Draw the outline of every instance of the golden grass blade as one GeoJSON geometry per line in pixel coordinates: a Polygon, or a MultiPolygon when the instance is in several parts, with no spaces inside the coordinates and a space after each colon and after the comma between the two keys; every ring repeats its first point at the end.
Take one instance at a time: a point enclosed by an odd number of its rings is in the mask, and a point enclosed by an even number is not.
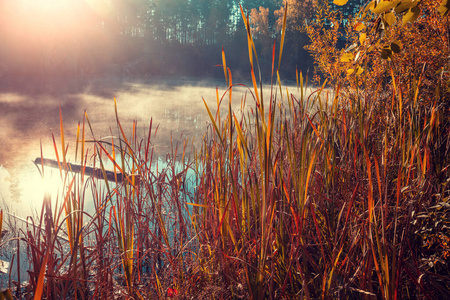
{"type": "Polygon", "coordinates": [[[117,102],[115,96],[114,97],[114,102],[115,110],[116,122],[119,128],[122,135],[123,140],[126,145],[129,152],[130,152],[130,156],[132,159],[134,163],[136,163],[135,159],[136,159],[134,154],[130,143],[129,143],[124,131],[122,127],[118,116],[117,107],[117,102]]]}
{"type": "Polygon", "coordinates": [[[75,157],[75,162],[77,161],[77,157],[79,144],[80,140],[79,142],[80,130],[80,122],[78,122],[77,129],[76,138],[76,142],[75,157]]]}
{"type": "Polygon", "coordinates": [[[243,20],[246,28],[248,41],[248,47],[249,59],[251,67],[253,68],[253,61],[252,48],[251,33],[248,16],[246,16],[242,7],[240,3],[240,9],[243,20]]]}
{"type": "MultiPolygon", "coordinates": [[[[303,106],[304,98],[304,85],[302,71],[300,71],[300,86],[301,98],[301,102],[303,106]]],[[[306,87],[305,88],[306,90],[306,87]]]]}
{"type": "Polygon", "coordinates": [[[228,87],[230,86],[229,81],[228,83],[227,68],[225,54],[224,48],[222,44],[222,61],[224,73],[225,78],[227,86],[228,87]]]}
{"type": "Polygon", "coordinates": [[[212,123],[219,138],[222,145],[224,145],[224,144],[223,140],[216,123],[213,116],[212,115],[210,110],[204,98],[202,98],[205,106],[210,117],[212,123]]]}
{"type": "Polygon", "coordinates": [[[280,68],[282,55],[284,44],[285,35],[286,29],[286,25],[288,6],[288,2],[286,1],[284,14],[282,30],[282,34],[280,44],[279,60],[278,65],[278,71],[280,68]]]}
{"type": "MultiPolygon", "coordinates": [[[[258,59],[256,53],[256,49],[252,38],[250,25],[248,16],[246,16],[241,5],[240,6],[241,14],[245,25],[247,30],[248,49],[249,55],[249,60],[251,68],[251,72],[252,82],[254,89],[256,99],[258,108],[262,107],[262,103],[260,99],[258,89],[258,85],[256,84],[256,80],[254,70],[253,57],[253,53],[255,53],[255,57],[258,62],[258,59]]],[[[259,62],[258,64],[258,69],[259,67],[259,62]]]]}
{"type": "Polygon", "coordinates": [[[237,119],[235,114],[233,112],[233,115],[235,123],[235,127],[237,131],[239,139],[240,139],[245,148],[247,155],[249,152],[249,151],[246,140],[244,137],[242,130],[242,128],[237,119]]]}
{"type": "Polygon", "coordinates": [[[0,300],[11,300],[15,299],[13,297],[10,289],[7,289],[0,292],[0,300]]]}
{"type": "Polygon", "coordinates": [[[344,244],[343,243],[336,257],[333,262],[331,271],[330,272],[327,284],[327,288],[328,290],[330,289],[333,276],[333,274],[335,270],[341,254],[342,253],[344,244]]]}
{"type": "Polygon", "coordinates": [[[311,119],[308,115],[309,114],[305,114],[305,115],[307,118],[310,124],[314,131],[317,136],[321,141],[323,145],[324,141],[322,137],[314,124],[311,119]]]}
{"type": "Polygon", "coordinates": [[[221,100],[220,100],[218,87],[216,87],[216,97],[217,107],[215,119],[216,121],[217,119],[219,124],[221,123],[220,118],[220,106],[221,100]]]}
{"type": "Polygon", "coordinates": [[[303,205],[306,203],[308,192],[309,185],[311,177],[312,170],[314,165],[315,165],[315,161],[317,152],[318,151],[314,150],[309,163],[307,174],[305,182],[304,201],[303,205]]]}
{"type": "Polygon", "coordinates": [[[374,213],[373,215],[374,209],[373,188],[372,175],[371,168],[371,164],[368,152],[365,146],[363,146],[363,147],[365,158],[367,168],[368,182],[368,204],[369,220],[369,224],[373,222],[374,213]]]}
{"type": "MultiPolygon", "coordinates": [[[[131,185],[132,183],[130,178],[128,177],[124,171],[124,169],[120,167],[116,161],[111,155],[104,147],[101,143],[98,143],[98,145],[101,149],[107,156],[109,160],[113,163],[114,167],[117,168],[120,173],[122,173],[123,177],[124,177],[123,179],[128,181],[131,185]]],[[[105,181],[106,179],[106,169],[103,168],[103,165],[102,168],[104,175],[105,181]]],[[[122,154],[122,158],[123,160],[123,156],[122,154]]],[[[102,163],[101,159],[100,162],[101,163],[102,163]]]]}
{"type": "Polygon", "coordinates": [[[187,206],[188,205],[199,207],[206,208],[210,208],[210,206],[208,205],[199,204],[195,203],[186,202],[187,206]]]}
{"type": "MultiPolygon", "coordinates": [[[[273,138],[273,133],[275,126],[274,127],[275,121],[275,114],[276,110],[273,106],[271,101],[269,108],[268,121],[266,137],[267,157],[266,161],[269,165],[272,155],[271,156],[273,138]]],[[[275,167],[278,161],[275,157],[275,161],[270,162],[275,166],[273,167],[275,167]]],[[[267,167],[267,172],[269,172],[268,168],[268,164],[267,167]]]]}
{"type": "Polygon", "coordinates": [[[133,228],[128,235],[127,230],[124,220],[126,222],[120,208],[118,210],[119,212],[117,213],[116,209],[113,205],[114,217],[117,229],[119,248],[121,251],[121,256],[122,264],[124,269],[125,277],[129,291],[132,292],[132,276],[133,268],[132,264],[133,252],[133,228]]]}
{"type": "Polygon", "coordinates": [[[252,84],[253,84],[255,95],[258,108],[262,107],[261,104],[261,103],[258,90],[258,85],[257,85],[253,67],[252,65],[251,70],[252,84]]]}
{"type": "MultiPolygon", "coordinates": [[[[321,234],[321,230],[320,232],[319,226],[313,204],[310,200],[309,202],[309,211],[310,211],[313,218],[313,222],[316,230],[316,236],[317,236],[321,251],[323,261],[326,261],[327,258],[324,251],[322,239],[321,234]]],[[[309,178],[309,175],[308,176],[309,178]]]]}
{"type": "Polygon", "coordinates": [[[155,271],[156,282],[155,284],[158,295],[158,299],[163,299],[164,295],[163,295],[164,293],[162,287],[161,282],[159,278],[159,277],[155,271]]]}
{"type": "Polygon", "coordinates": [[[382,276],[380,269],[378,259],[377,261],[376,253],[374,248],[374,244],[372,236],[372,226],[369,226],[369,232],[370,244],[372,252],[372,256],[374,261],[375,269],[378,280],[380,287],[382,293],[383,299],[388,299],[386,296],[385,284],[384,286],[382,276]]]}
{"type": "Polygon", "coordinates": [[[277,71],[277,81],[280,92],[281,101],[283,101],[283,94],[282,89],[281,80],[278,69],[277,71]]]}
{"type": "Polygon", "coordinates": [[[378,186],[379,194],[381,198],[382,192],[382,186],[380,172],[378,160],[374,156],[374,163],[375,167],[376,175],[378,186]]]}
{"type": "Polygon", "coordinates": [[[67,232],[70,248],[71,253],[73,253],[74,249],[75,234],[74,233],[75,224],[72,220],[72,211],[70,203],[70,198],[71,194],[70,192],[74,183],[75,179],[75,177],[73,177],[67,189],[68,192],[66,193],[63,205],[65,212],[66,218],[67,232]]]}
{"type": "Polygon", "coordinates": [[[62,173],[62,169],[60,161],[58,152],[55,139],[53,133],[52,134],[53,143],[56,157],[57,160],[60,173],[60,177],[62,180],[63,176],[62,173]]]}
{"type": "MultiPolygon", "coordinates": [[[[114,137],[112,135],[111,140],[111,145],[112,157],[113,161],[116,161],[116,157],[114,141],[114,137]]],[[[113,164],[113,169],[115,181],[116,183],[118,182],[117,177],[117,168],[115,164],[113,164]]]]}
{"type": "Polygon", "coordinates": [[[38,280],[35,292],[34,300],[38,300],[42,299],[44,286],[44,281],[45,273],[47,266],[49,252],[48,254],[48,249],[47,248],[46,254],[44,257],[40,270],[38,277],[38,280]]]}

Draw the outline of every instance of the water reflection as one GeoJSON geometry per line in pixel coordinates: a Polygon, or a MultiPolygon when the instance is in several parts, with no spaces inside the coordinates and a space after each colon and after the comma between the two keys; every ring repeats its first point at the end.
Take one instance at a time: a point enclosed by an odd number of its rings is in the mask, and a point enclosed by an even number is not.
{"type": "MultiPolygon", "coordinates": [[[[86,111],[97,139],[106,136],[114,135],[119,136],[114,110],[113,97],[116,96],[120,121],[126,135],[132,136],[132,122],[137,121],[138,129],[137,136],[144,139],[147,135],[150,121],[153,117],[153,132],[158,124],[158,132],[152,142],[157,153],[155,155],[164,157],[170,150],[170,136],[176,142],[180,137],[199,140],[209,119],[205,111],[202,96],[215,104],[215,83],[198,83],[188,80],[184,81],[179,79],[175,83],[166,81],[140,82],[120,82],[112,80],[98,79],[84,86],[84,90],[78,92],[73,87],[74,83],[61,81],[60,96],[54,84],[48,85],[49,93],[44,93],[45,86],[35,94],[31,92],[3,88],[0,94],[0,140],[2,144],[0,148],[0,198],[13,210],[23,216],[31,214],[31,207],[40,208],[46,186],[57,186],[57,182],[43,183],[39,173],[32,161],[40,156],[41,142],[44,157],[55,159],[52,134],[58,147],[59,155],[61,154],[59,106],[60,104],[64,123],[65,142],[69,144],[68,161],[75,162],[76,129],[78,122],[83,120],[84,111],[86,111]]],[[[45,170],[54,173],[51,178],[59,176],[59,170],[45,170]]],[[[88,125],[85,132],[89,133],[88,125]]],[[[91,138],[87,133],[86,139],[91,138]]]]}
{"type": "MultiPolygon", "coordinates": [[[[115,94],[117,101],[119,118],[126,135],[131,138],[134,120],[137,124],[137,137],[144,140],[148,135],[148,130],[151,118],[153,118],[153,133],[159,124],[156,136],[152,138],[154,158],[165,157],[171,152],[170,143],[172,138],[174,146],[180,139],[200,141],[210,120],[202,100],[203,97],[214,113],[217,107],[216,86],[219,86],[219,98],[226,92],[225,82],[206,81],[202,82],[184,79],[171,80],[161,79],[147,79],[147,81],[122,81],[116,78],[94,78],[89,81],[76,79],[63,78],[44,82],[44,86],[33,86],[33,82],[25,83],[25,89],[6,87],[0,87],[0,140],[2,144],[0,148],[0,199],[21,215],[25,216],[31,213],[31,207],[40,209],[45,185],[32,161],[41,156],[41,144],[43,156],[50,159],[56,159],[52,135],[53,134],[61,158],[60,123],[60,106],[64,123],[65,142],[68,147],[67,158],[69,162],[78,163],[81,158],[75,156],[77,123],[81,122],[86,111],[96,139],[104,137],[121,135],[117,126],[113,99],[115,94]]],[[[250,89],[237,87],[233,89],[233,107],[235,111],[246,110],[241,105],[241,99],[247,95],[247,106],[254,106],[250,89]]],[[[228,113],[228,94],[221,105],[222,112],[228,113]]],[[[86,123],[86,139],[92,139],[88,125],[86,123]]],[[[270,88],[264,91],[266,102],[270,97],[270,88]]],[[[58,185],[55,181],[46,186],[58,185]]],[[[52,170],[59,176],[59,170],[52,170]]]]}
{"type": "MultiPolygon", "coordinates": [[[[154,152],[153,161],[157,164],[152,166],[156,176],[161,173],[168,181],[172,179],[170,172],[165,170],[167,153],[171,153],[170,141],[174,140],[174,146],[180,138],[200,141],[210,120],[201,97],[204,97],[214,115],[217,103],[215,86],[221,86],[218,93],[220,98],[225,90],[223,82],[212,82],[200,83],[179,80],[175,82],[119,82],[115,85],[114,80],[98,79],[82,87],[81,92],[68,83],[60,81],[63,86],[58,94],[55,85],[40,87],[44,90],[49,89],[48,93],[40,90],[35,94],[12,89],[0,92],[0,140],[2,144],[0,148],[0,200],[4,200],[3,209],[6,205],[8,211],[25,219],[34,212],[40,212],[45,194],[50,192],[53,208],[58,200],[60,209],[63,201],[60,173],[58,169],[45,167],[43,177],[33,163],[36,158],[41,156],[41,146],[44,158],[56,160],[52,134],[59,152],[59,158],[62,159],[62,149],[68,144],[67,161],[74,164],[80,164],[81,156],[75,157],[77,126],[86,111],[96,139],[111,141],[110,136],[121,136],[116,121],[113,100],[115,94],[120,122],[128,138],[132,136],[133,121],[137,123],[136,136],[140,139],[146,139],[151,118],[153,118],[152,143],[154,152]],[[64,123],[65,145],[61,148],[59,107],[61,107],[64,123]],[[153,134],[156,130],[159,125],[155,139],[153,134]]],[[[91,194],[90,187],[95,185],[95,192],[101,194],[98,198],[100,202],[105,199],[106,190],[104,182],[100,179],[87,179],[76,188],[85,206],[81,209],[92,215],[95,215],[95,195],[91,194]]],[[[250,90],[240,87],[233,90],[233,110],[238,112],[254,105],[250,90]],[[247,107],[241,107],[241,98],[247,95],[247,107]]],[[[87,143],[90,148],[87,158],[90,166],[95,156],[92,147],[93,143],[87,143]]],[[[223,114],[228,112],[228,95],[221,107],[223,114]]],[[[187,181],[182,183],[188,190],[195,189],[194,183],[187,181]]],[[[89,127],[86,123],[86,140],[92,140],[89,127]]],[[[269,88],[264,92],[266,101],[270,98],[269,88]]],[[[110,162],[105,168],[112,170],[113,166],[110,162]]],[[[69,173],[70,178],[81,175],[69,173]]],[[[111,182],[112,188],[120,187],[111,182]]],[[[21,263],[22,267],[26,269],[26,263],[21,263]]],[[[0,276],[0,286],[4,277],[0,276]]],[[[109,160],[103,156],[105,162],[109,160]]]]}
{"type": "Polygon", "coordinates": [[[2,206],[3,209],[15,215],[24,217],[30,215],[34,212],[39,211],[42,206],[43,199],[45,194],[48,193],[52,196],[52,199],[56,199],[61,189],[61,181],[59,173],[55,170],[48,169],[44,176],[42,176],[32,162],[29,162],[30,167],[26,165],[19,170],[13,169],[11,174],[7,168],[0,166],[0,193],[3,201],[2,206]]]}

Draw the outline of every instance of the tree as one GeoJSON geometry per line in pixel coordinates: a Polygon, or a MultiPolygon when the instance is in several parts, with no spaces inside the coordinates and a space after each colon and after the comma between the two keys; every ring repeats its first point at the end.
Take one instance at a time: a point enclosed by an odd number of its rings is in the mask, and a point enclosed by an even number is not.
{"type": "MultiPolygon", "coordinates": [[[[395,219],[389,222],[383,221],[373,225],[368,244],[376,240],[378,245],[373,245],[370,262],[383,262],[383,267],[372,270],[382,297],[387,299],[409,295],[415,290],[416,297],[435,299],[448,296],[450,288],[449,280],[440,280],[449,276],[448,264],[449,258],[448,243],[450,236],[447,225],[438,225],[448,220],[449,209],[439,204],[448,199],[448,192],[450,153],[450,88],[449,61],[450,51],[448,11],[450,7],[448,1],[425,0],[421,1],[398,0],[394,1],[371,1],[359,14],[348,18],[345,24],[328,6],[321,7],[307,30],[312,42],[308,49],[319,67],[315,83],[322,83],[324,79],[338,92],[333,106],[342,112],[335,117],[344,129],[350,127],[357,132],[357,147],[363,148],[369,181],[374,174],[371,165],[376,166],[377,177],[373,190],[369,187],[369,199],[374,193],[384,211],[375,215],[386,217],[390,208],[395,210],[395,219]],[[345,37],[347,43],[346,47],[339,47],[336,41],[345,37]],[[380,247],[379,240],[381,236],[387,246],[380,247]],[[352,112],[357,118],[350,120],[348,112],[352,112]],[[427,280],[423,282],[421,274],[426,274],[427,280]]],[[[346,147],[345,143],[338,142],[341,150],[346,147]]],[[[343,4],[347,1],[335,0],[335,3],[343,4]]]]}

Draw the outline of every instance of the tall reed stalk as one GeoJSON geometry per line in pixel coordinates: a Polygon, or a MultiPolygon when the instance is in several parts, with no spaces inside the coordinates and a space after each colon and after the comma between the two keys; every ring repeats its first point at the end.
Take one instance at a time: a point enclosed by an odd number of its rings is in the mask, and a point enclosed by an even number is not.
{"type": "MultiPolygon", "coordinates": [[[[30,262],[28,298],[108,299],[112,298],[147,299],[172,297],[219,299],[340,299],[344,298],[385,299],[445,297],[450,289],[450,275],[445,266],[449,259],[448,204],[450,193],[449,120],[445,113],[448,108],[448,93],[437,89],[432,99],[424,100],[420,89],[425,78],[413,74],[406,85],[395,69],[387,69],[391,84],[383,91],[383,81],[369,86],[366,72],[357,74],[356,85],[346,86],[326,82],[314,89],[308,87],[308,77],[296,71],[296,91],[283,90],[279,73],[286,29],[287,4],[278,51],[274,42],[272,61],[272,79],[269,95],[263,87],[256,48],[252,36],[248,15],[240,8],[247,33],[251,86],[234,83],[222,48],[222,64],[227,89],[221,96],[216,88],[216,109],[203,99],[210,122],[199,148],[189,150],[187,141],[181,146],[170,137],[170,150],[165,159],[154,158],[153,138],[157,131],[150,120],[145,139],[139,139],[138,122],[133,122],[130,134],[126,134],[119,120],[120,102],[114,99],[116,127],[106,139],[96,137],[86,112],[76,130],[75,163],[81,165],[81,173],[73,172],[60,111],[61,147],[52,137],[63,188],[55,200],[46,195],[40,216],[29,219],[24,237],[30,262]],[[233,110],[237,87],[245,88],[238,111],[233,110]],[[88,193],[92,197],[94,212],[87,209],[88,193]]],[[[41,149],[41,171],[47,173],[41,149]]]]}

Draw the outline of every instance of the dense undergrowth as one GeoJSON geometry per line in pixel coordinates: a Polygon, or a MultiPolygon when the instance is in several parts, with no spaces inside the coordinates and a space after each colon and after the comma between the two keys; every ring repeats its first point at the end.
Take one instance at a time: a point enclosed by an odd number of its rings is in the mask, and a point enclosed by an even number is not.
{"type": "MultiPolygon", "coordinates": [[[[322,6],[316,21],[306,29],[313,40],[309,48],[327,80],[328,88],[307,89],[308,79],[297,73],[298,88],[293,93],[274,83],[268,96],[257,83],[258,63],[248,19],[242,11],[248,34],[248,45],[253,84],[242,98],[242,110],[233,112],[231,103],[234,84],[223,53],[223,67],[228,89],[222,96],[217,95],[217,108],[205,107],[211,121],[199,148],[188,151],[187,144],[173,147],[163,164],[153,157],[152,139],[155,132],[150,122],[147,139],[139,139],[134,125],[131,135],[126,135],[117,116],[117,136],[109,139],[96,139],[86,114],[77,132],[76,161],[83,167],[92,161],[106,179],[105,163],[111,164],[115,180],[103,180],[86,175],[84,167],[79,174],[72,173],[66,157],[67,149],[61,116],[61,150],[56,150],[65,189],[55,207],[47,197],[41,213],[22,233],[31,267],[28,284],[22,289],[10,288],[17,297],[57,299],[167,298],[194,299],[361,299],[444,299],[450,292],[449,256],[450,138],[450,115],[448,69],[449,44],[448,17],[438,14],[436,1],[421,1],[418,19],[403,25],[402,18],[417,8],[407,1],[397,1],[397,5],[408,5],[405,11],[378,11],[374,7],[349,20],[346,32],[348,40],[357,45],[353,50],[337,49],[335,44],[342,31],[336,15],[322,6]],[[92,195],[96,213],[90,214],[83,207],[88,193],[92,195]],[[87,151],[88,132],[95,145],[87,151]],[[327,27],[325,20],[335,22],[333,27],[327,27]],[[384,33],[380,35],[379,24],[384,24],[384,33]]],[[[276,70],[274,46],[272,79],[279,83],[276,70]]],[[[278,57],[279,70],[284,36],[284,27],[278,57]]]]}

